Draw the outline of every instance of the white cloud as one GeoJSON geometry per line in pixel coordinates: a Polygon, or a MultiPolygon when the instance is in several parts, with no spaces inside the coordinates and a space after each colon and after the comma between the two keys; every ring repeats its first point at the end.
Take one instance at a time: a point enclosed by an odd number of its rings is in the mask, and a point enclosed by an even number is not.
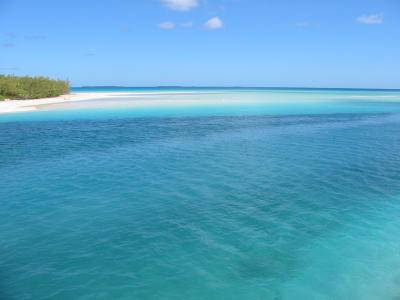
{"type": "Polygon", "coordinates": [[[358,22],[364,24],[371,24],[378,25],[383,23],[384,22],[384,18],[383,13],[379,13],[381,14],[369,15],[361,16],[356,19],[357,21],[358,22]]]}
{"type": "Polygon", "coordinates": [[[160,1],[164,4],[163,5],[170,9],[174,10],[183,11],[188,11],[198,6],[198,0],[162,0],[160,1]]]}
{"type": "Polygon", "coordinates": [[[188,28],[193,27],[193,22],[189,21],[191,22],[186,22],[181,24],[182,27],[188,28]]]}
{"type": "Polygon", "coordinates": [[[299,22],[295,24],[297,27],[309,27],[310,25],[311,24],[307,21],[301,21],[303,22],[299,22]]]}
{"type": "Polygon", "coordinates": [[[161,29],[170,30],[175,28],[176,26],[176,24],[172,22],[163,22],[159,24],[159,26],[161,29]]]}
{"type": "Polygon", "coordinates": [[[209,30],[213,30],[222,28],[223,26],[224,25],[222,20],[218,17],[215,17],[209,20],[204,23],[204,27],[209,30]]]}

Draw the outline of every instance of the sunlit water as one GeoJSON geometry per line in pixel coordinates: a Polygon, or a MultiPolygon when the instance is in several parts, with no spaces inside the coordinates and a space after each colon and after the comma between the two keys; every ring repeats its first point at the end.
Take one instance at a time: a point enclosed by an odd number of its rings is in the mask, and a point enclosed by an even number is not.
{"type": "Polygon", "coordinates": [[[400,91],[327,90],[145,89],[139,97],[135,94],[120,97],[46,106],[35,112],[0,115],[0,299],[306,299],[400,299],[400,91]],[[190,105],[185,104],[149,106],[135,104],[149,99],[191,101],[190,105]]]}

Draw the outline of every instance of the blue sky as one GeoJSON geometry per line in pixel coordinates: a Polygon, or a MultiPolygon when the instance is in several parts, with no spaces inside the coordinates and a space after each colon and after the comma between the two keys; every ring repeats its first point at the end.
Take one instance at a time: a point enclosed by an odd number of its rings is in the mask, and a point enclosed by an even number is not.
{"type": "Polygon", "coordinates": [[[105,1],[75,0],[0,0],[0,73],[22,75],[41,75],[70,80],[73,85],[117,85],[140,86],[175,85],[222,86],[287,86],[400,88],[400,0],[333,0],[329,1],[309,0],[112,0],[105,1]]]}

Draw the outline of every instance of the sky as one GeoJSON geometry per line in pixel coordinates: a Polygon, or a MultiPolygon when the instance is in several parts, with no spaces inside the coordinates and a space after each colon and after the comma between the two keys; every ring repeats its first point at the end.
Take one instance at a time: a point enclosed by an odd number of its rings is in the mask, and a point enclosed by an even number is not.
{"type": "Polygon", "coordinates": [[[31,75],[40,75],[69,80],[73,86],[94,85],[148,86],[246,86],[400,88],[400,0],[162,0],[0,0],[0,74],[31,75]]]}

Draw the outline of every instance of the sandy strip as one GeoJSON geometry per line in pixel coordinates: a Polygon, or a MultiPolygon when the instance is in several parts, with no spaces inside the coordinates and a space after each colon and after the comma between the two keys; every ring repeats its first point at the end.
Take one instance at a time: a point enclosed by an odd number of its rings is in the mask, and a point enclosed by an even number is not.
{"type": "Polygon", "coordinates": [[[0,113],[8,113],[23,112],[37,110],[37,106],[42,105],[59,103],[66,102],[82,101],[87,100],[99,98],[104,98],[114,96],[116,96],[120,93],[79,93],[75,94],[71,94],[63,95],[57,97],[26,100],[10,100],[0,101],[0,113]]]}
{"type": "MultiPolygon", "coordinates": [[[[40,109],[40,106],[44,105],[89,100],[94,99],[114,97],[123,98],[127,97],[132,98],[140,98],[144,96],[148,97],[164,95],[185,94],[196,94],[196,92],[186,91],[182,92],[178,91],[168,91],[162,92],[146,91],[140,92],[105,92],[83,93],[73,93],[50,98],[45,98],[25,100],[10,100],[0,101],[0,114],[32,111],[40,109]]],[[[155,100],[155,103],[138,101],[137,105],[142,107],[142,104],[151,105],[168,104],[164,101],[160,102],[155,100]]],[[[171,101],[175,104],[182,104],[181,101],[171,101]]]]}
{"type": "MultiPolygon", "coordinates": [[[[172,91],[159,92],[153,91],[142,91],[138,92],[104,92],[82,93],[73,93],[57,97],[26,100],[10,100],[0,101],[0,114],[33,111],[40,109],[47,105],[68,103],[69,102],[76,102],[95,99],[112,98],[111,101],[105,101],[101,103],[101,107],[123,107],[127,106],[126,98],[134,98],[129,103],[128,107],[155,107],[178,106],[201,105],[240,105],[244,104],[273,103],[287,104],[298,103],[298,99],[294,98],[283,99],[274,97],[269,97],[260,99],[256,98],[242,98],[236,99],[232,96],[228,97],[224,94],[218,97],[218,92],[212,99],[202,98],[171,98],[166,96],[181,95],[201,95],[210,93],[204,93],[172,91]],[[159,99],[160,95],[164,95],[163,99],[159,99]]],[[[99,105],[95,103],[77,103],[76,107],[82,107],[86,108],[90,105],[95,107],[99,105]]],[[[350,98],[360,100],[368,100],[367,96],[359,95],[350,95],[350,98]]],[[[397,96],[385,95],[385,101],[393,100],[388,97],[393,97],[394,101],[399,99],[397,96]]],[[[311,99],[302,102],[313,102],[313,99],[311,99]]],[[[314,101],[319,101],[319,99],[314,99],[314,101]]],[[[62,108],[64,105],[56,107],[62,108]]]]}

